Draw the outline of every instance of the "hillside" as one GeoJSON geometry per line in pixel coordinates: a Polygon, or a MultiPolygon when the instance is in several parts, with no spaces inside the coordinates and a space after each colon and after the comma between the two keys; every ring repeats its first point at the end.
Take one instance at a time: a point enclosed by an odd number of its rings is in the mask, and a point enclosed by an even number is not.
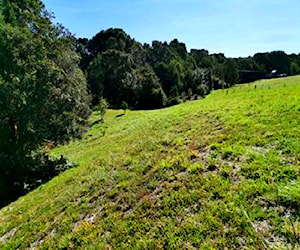
{"type": "MultiPolygon", "coordinates": [[[[123,111],[109,110],[105,118],[105,124],[95,124],[82,140],[55,149],[52,153],[56,155],[63,154],[73,161],[77,162],[79,166],[65,172],[51,181],[6,207],[0,210],[0,249],[31,248],[53,249],[57,248],[124,249],[146,249],[175,248],[189,249],[234,248],[289,248],[299,246],[300,238],[300,102],[300,76],[260,81],[251,84],[239,85],[231,89],[214,91],[204,99],[185,103],[161,110],[145,111],[129,111],[123,116],[123,111]]],[[[92,120],[97,120],[98,114],[94,112],[92,120]]]]}

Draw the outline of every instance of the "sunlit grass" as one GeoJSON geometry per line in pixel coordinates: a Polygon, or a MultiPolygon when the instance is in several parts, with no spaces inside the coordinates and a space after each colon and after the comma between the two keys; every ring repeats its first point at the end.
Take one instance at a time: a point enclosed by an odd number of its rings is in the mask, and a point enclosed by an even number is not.
{"type": "MultiPolygon", "coordinates": [[[[239,249],[244,247],[257,249],[268,248],[290,248],[299,246],[299,214],[300,128],[300,76],[286,78],[260,81],[251,84],[239,85],[232,89],[215,91],[203,100],[195,101],[160,110],[148,111],[128,111],[124,116],[122,110],[109,110],[105,117],[105,122],[94,125],[81,140],[55,149],[52,153],[56,155],[63,154],[73,161],[79,163],[79,167],[69,170],[7,207],[0,210],[0,247],[10,249],[32,247],[50,248],[139,249],[174,248],[194,249],[229,248],[239,249]]],[[[95,121],[100,117],[96,111],[90,121],[95,121]]]]}

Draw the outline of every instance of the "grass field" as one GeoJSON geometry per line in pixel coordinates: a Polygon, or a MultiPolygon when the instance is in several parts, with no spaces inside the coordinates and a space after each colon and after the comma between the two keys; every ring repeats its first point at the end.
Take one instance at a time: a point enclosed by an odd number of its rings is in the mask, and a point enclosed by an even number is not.
{"type": "MultiPolygon", "coordinates": [[[[0,249],[26,248],[55,249],[59,248],[72,249],[214,249],[288,249],[300,247],[300,76],[286,78],[267,80],[237,86],[231,89],[214,91],[203,100],[193,101],[165,109],[149,111],[129,111],[123,116],[123,111],[109,110],[105,117],[105,122],[94,125],[82,140],[55,149],[51,154],[58,155],[63,154],[80,165],[67,171],[19,200],[0,210],[0,249]]],[[[92,121],[97,120],[99,114],[93,113],[92,121]]]]}

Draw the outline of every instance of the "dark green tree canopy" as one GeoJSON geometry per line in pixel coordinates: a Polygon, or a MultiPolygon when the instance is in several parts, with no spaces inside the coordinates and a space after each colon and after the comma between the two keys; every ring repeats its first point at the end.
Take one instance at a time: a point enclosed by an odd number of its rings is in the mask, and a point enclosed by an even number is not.
{"type": "Polygon", "coordinates": [[[84,121],[89,114],[88,101],[85,78],[78,67],[79,57],[74,51],[74,39],[62,26],[53,26],[48,16],[46,16],[43,4],[39,1],[3,1],[3,14],[4,20],[0,28],[0,59],[2,63],[0,70],[0,116],[2,132],[7,138],[0,142],[5,148],[9,148],[6,144],[16,145],[26,151],[33,149],[45,140],[63,141],[74,136],[79,136],[82,132],[84,121]]]}
{"type": "Polygon", "coordinates": [[[110,29],[103,31],[100,32],[93,37],[89,42],[87,48],[89,53],[90,53],[95,56],[96,55],[100,52],[103,52],[109,49],[111,49],[118,50],[123,52],[130,53],[131,48],[132,44],[133,46],[134,40],[121,29],[115,28],[110,28],[110,29]]]}
{"type": "Polygon", "coordinates": [[[136,80],[135,77],[134,68],[133,70],[134,64],[133,59],[131,55],[114,49],[110,49],[106,51],[98,54],[96,58],[90,63],[88,70],[89,74],[88,76],[90,87],[94,96],[94,102],[97,103],[102,95],[113,107],[117,107],[124,101],[131,103],[128,99],[130,94],[134,88],[136,80]]]}
{"type": "MultiPolygon", "coordinates": [[[[172,105],[188,98],[195,98],[208,94],[211,89],[226,88],[235,84],[253,81],[268,77],[268,73],[275,69],[280,73],[290,73],[295,74],[300,71],[299,55],[287,55],[283,52],[277,51],[266,53],[258,53],[254,57],[240,58],[228,58],[222,53],[210,54],[206,49],[193,49],[188,53],[185,43],[179,42],[176,38],[169,42],[164,42],[155,40],[150,44],[142,44],[136,41],[120,29],[111,28],[107,30],[101,31],[90,40],[82,39],[77,39],[77,50],[82,56],[81,67],[87,73],[90,90],[93,96],[93,103],[97,104],[101,98],[106,98],[112,107],[119,107],[124,100],[132,108],[151,107],[147,103],[151,98],[152,93],[146,85],[144,79],[144,74],[149,74],[149,68],[156,75],[162,96],[167,101],[159,102],[165,106],[172,105]],[[144,93],[146,88],[150,96],[144,93]],[[111,51],[118,51],[114,56],[111,51]],[[142,102],[141,96],[145,99],[142,102]]],[[[150,73],[151,79],[156,82],[150,73]]]]}
{"type": "MultiPolygon", "coordinates": [[[[29,185],[27,175],[31,170],[36,169],[39,163],[32,158],[38,148],[47,141],[58,143],[65,142],[75,137],[80,137],[85,130],[88,117],[90,113],[86,81],[84,75],[78,66],[80,58],[74,51],[75,47],[75,41],[68,31],[61,26],[54,26],[51,22],[50,16],[41,1],[35,0],[14,1],[3,0],[0,5],[0,88],[0,187],[6,187],[1,189],[0,198],[10,193],[9,188],[15,189],[18,185],[18,192],[22,193],[25,183],[29,185]]],[[[53,164],[47,158],[45,162],[53,164]]],[[[48,175],[52,169],[49,165],[48,175]]]]}
{"type": "Polygon", "coordinates": [[[258,53],[254,55],[254,58],[257,63],[262,67],[265,73],[271,73],[271,71],[275,70],[279,73],[284,73],[289,74],[290,68],[290,61],[288,56],[285,52],[281,51],[274,51],[270,53],[258,53]]]}
{"type": "Polygon", "coordinates": [[[175,39],[171,41],[169,45],[172,48],[177,52],[180,57],[184,59],[187,54],[186,44],[185,46],[185,44],[180,42],[176,39],[175,39]]]}
{"type": "Polygon", "coordinates": [[[231,59],[227,59],[225,65],[225,75],[224,79],[226,83],[230,86],[232,86],[238,83],[239,77],[238,67],[237,64],[234,59],[230,58],[231,59]]]}
{"type": "MultiPolygon", "coordinates": [[[[82,64],[82,69],[87,71],[88,82],[93,98],[93,104],[97,105],[102,98],[106,99],[112,107],[120,108],[121,102],[126,102],[130,108],[140,108],[145,109],[158,108],[177,103],[182,96],[186,96],[188,83],[187,85],[185,81],[194,77],[194,71],[197,67],[195,60],[187,51],[185,44],[180,42],[176,39],[172,40],[169,44],[167,42],[153,41],[151,45],[138,43],[128,35],[122,29],[109,29],[105,31],[101,31],[90,40],[80,39],[77,40],[77,49],[83,57],[82,64]]],[[[192,85],[190,92],[196,91],[197,86],[192,85]]]]}

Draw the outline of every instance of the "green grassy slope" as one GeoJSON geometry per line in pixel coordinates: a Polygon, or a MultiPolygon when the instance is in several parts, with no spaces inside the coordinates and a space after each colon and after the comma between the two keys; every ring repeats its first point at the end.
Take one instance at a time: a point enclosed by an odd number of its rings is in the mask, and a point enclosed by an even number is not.
{"type": "MultiPolygon", "coordinates": [[[[79,167],[69,170],[12,204],[0,210],[0,248],[8,249],[32,247],[48,248],[119,249],[151,249],[170,248],[197,249],[226,248],[284,248],[299,247],[300,231],[300,76],[269,80],[238,86],[232,89],[215,91],[204,99],[183,104],[162,110],[148,111],[129,111],[123,116],[118,116],[122,111],[109,111],[105,118],[105,124],[95,124],[81,141],[77,141],[54,150],[53,154],[58,155],[62,154],[79,163],[79,167]]],[[[97,120],[97,114],[93,114],[93,120],[97,120]]]]}

